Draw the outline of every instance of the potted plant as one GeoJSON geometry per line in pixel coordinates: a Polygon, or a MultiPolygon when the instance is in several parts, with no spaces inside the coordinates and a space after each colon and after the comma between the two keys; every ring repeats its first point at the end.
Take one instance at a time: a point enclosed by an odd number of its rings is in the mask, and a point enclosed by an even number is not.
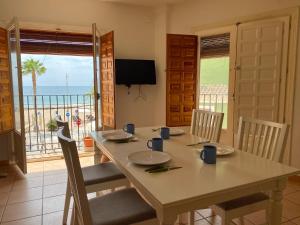
{"type": "Polygon", "coordinates": [[[56,119],[52,119],[52,118],[48,121],[47,126],[48,131],[57,131],[58,128],[55,120],[56,119]]]}
{"type": "Polygon", "coordinates": [[[84,146],[88,148],[91,147],[93,147],[93,140],[89,135],[84,132],[83,134],[83,138],[84,146]]]}

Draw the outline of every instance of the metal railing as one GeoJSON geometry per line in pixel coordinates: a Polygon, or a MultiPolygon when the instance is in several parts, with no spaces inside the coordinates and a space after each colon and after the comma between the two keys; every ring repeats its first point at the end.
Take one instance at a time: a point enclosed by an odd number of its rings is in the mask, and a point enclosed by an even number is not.
{"type": "Polygon", "coordinates": [[[87,94],[83,95],[24,95],[24,102],[25,125],[26,141],[26,148],[27,156],[57,153],[61,153],[61,148],[58,141],[56,133],[57,129],[55,119],[57,115],[61,116],[63,120],[68,121],[72,138],[76,140],[78,148],[82,150],[83,144],[83,137],[88,136],[90,132],[95,129],[95,119],[94,100],[92,94],[87,94]],[[36,98],[36,108],[34,102],[34,98],[36,98]]]}
{"type": "Polygon", "coordinates": [[[225,130],[227,127],[227,122],[228,102],[228,94],[221,94],[201,93],[200,91],[199,100],[199,109],[208,110],[214,112],[224,112],[223,127],[225,130]]]}

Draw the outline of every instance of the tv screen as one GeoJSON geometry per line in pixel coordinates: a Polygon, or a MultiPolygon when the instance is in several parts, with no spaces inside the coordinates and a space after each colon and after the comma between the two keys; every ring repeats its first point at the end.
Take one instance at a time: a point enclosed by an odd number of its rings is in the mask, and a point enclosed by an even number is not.
{"type": "Polygon", "coordinates": [[[154,60],[145,60],[123,59],[116,59],[115,62],[116,84],[123,84],[127,86],[134,85],[150,84],[151,85],[156,84],[156,79],[155,64],[154,60]]]}

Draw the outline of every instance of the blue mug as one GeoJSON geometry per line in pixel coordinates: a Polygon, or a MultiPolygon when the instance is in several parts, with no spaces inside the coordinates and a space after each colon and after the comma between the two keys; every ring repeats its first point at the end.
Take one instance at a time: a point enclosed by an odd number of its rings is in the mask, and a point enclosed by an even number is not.
{"type": "Polygon", "coordinates": [[[160,130],[160,134],[162,139],[169,139],[170,137],[170,129],[167,127],[162,127],[160,130]]]}
{"type": "Polygon", "coordinates": [[[212,145],[204,145],[203,149],[200,154],[200,158],[205,162],[203,163],[212,164],[216,164],[217,152],[216,146],[212,145]]]}
{"type": "Polygon", "coordinates": [[[135,133],[135,125],[131,123],[127,123],[129,124],[126,124],[123,128],[124,131],[128,133],[133,134],[135,133]]]}
{"type": "Polygon", "coordinates": [[[161,138],[152,138],[152,140],[148,140],[147,145],[147,147],[153,150],[154,151],[163,151],[163,139],[161,138]],[[151,146],[150,144],[151,142],[151,146]]]}

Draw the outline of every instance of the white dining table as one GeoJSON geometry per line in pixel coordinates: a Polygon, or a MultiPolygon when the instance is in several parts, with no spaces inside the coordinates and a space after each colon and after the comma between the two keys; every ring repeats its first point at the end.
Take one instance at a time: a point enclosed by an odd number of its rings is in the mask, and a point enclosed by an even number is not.
{"type": "Polygon", "coordinates": [[[145,172],[145,167],[135,165],[128,160],[128,155],[134,152],[148,150],[146,143],[150,138],[159,136],[158,132],[154,132],[152,127],[144,127],[142,128],[136,128],[135,136],[139,141],[124,143],[115,143],[104,139],[102,135],[113,131],[98,131],[91,134],[94,140],[95,154],[95,163],[99,163],[100,158],[102,153],[109,157],[127,177],[135,187],[153,207],[156,211],[158,219],[161,225],[173,225],[179,215],[190,211],[208,207],[209,206],[258,192],[267,191],[271,191],[271,225],[281,224],[283,190],[285,189],[288,177],[300,173],[299,169],[294,168],[249,154],[235,149],[234,153],[225,157],[218,157],[216,164],[211,165],[203,163],[199,156],[196,146],[187,146],[187,144],[195,143],[201,139],[190,134],[186,128],[186,134],[179,136],[173,136],[169,139],[163,141],[163,151],[168,153],[171,157],[170,164],[183,168],[160,173],[151,173],[145,172]]]}

